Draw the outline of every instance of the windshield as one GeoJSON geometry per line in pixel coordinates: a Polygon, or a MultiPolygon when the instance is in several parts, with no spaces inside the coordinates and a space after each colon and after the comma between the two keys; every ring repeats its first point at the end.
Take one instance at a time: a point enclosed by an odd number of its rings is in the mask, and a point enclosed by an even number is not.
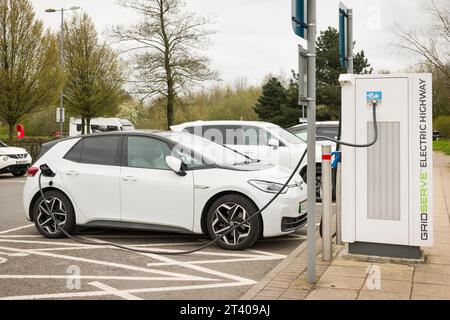
{"type": "Polygon", "coordinates": [[[0,148],[5,147],[7,147],[7,145],[1,141],[0,142],[0,148]]]}
{"type": "Polygon", "coordinates": [[[269,128],[270,131],[275,133],[281,138],[290,144],[298,145],[300,144],[304,144],[305,142],[300,139],[295,135],[288,131],[278,126],[274,126],[269,128]]]}
{"type": "MultiPolygon", "coordinates": [[[[318,125],[316,129],[317,135],[318,136],[326,137],[334,139],[338,139],[338,126],[324,126],[318,125]]],[[[306,126],[301,128],[296,128],[291,130],[291,132],[301,139],[305,141],[307,141],[307,130],[306,126]]],[[[326,139],[322,138],[316,138],[317,141],[326,141],[326,139]]]]}
{"type": "Polygon", "coordinates": [[[229,166],[244,164],[253,162],[253,160],[233,150],[205,139],[201,137],[188,134],[174,134],[172,135],[167,135],[166,137],[177,143],[178,151],[179,152],[187,154],[191,150],[198,155],[202,157],[202,161],[207,164],[215,164],[229,166]]]}

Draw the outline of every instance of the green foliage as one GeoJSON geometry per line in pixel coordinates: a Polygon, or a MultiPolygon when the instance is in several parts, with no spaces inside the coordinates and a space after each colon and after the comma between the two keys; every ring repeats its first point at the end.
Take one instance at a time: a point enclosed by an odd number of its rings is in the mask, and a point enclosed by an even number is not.
{"type": "MultiPolygon", "coordinates": [[[[339,32],[334,28],[330,27],[326,30],[321,32],[316,43],[317,55],[317,104],[322,105],[322,109],[317,115],[317,121],[335,120],[339,118],[339,113],[341,105],[341,87],[339,83],[339,75],[347,72],[340,66],[339,57],[339,32]]],[[[353,58],[355,74],[369,74],[373,72],[363,50],[359,52],[355,53],[353,58]]]]}
{"type": "Polygon", "coordinates": [[[435,151],[439,151],[445,153],[446,155],[450,155],[450,140],[441,140],[439,141],[433,141],[433,150],[435,151]]]}
{"type": "Polygon", "coordinates": [[[261,96],[259,97],[254,109],[255,113],[259,116],[259,119],[277,124],[283,127],[289,127],[298,123],[298,119],[301,111],[297,105],[298,98],[298,86],[294,80],[291,80],[287,88],[286,89],[276,77],[271,77],[263,87],[261,96]]]}
{"type": "MultiPolygon", "coordinates": [[[[207,91],[193,92],[178,98],[175,102],[175,123],[180,123],[199,120],[257,120],[257,114],[252,110],[262,90],[257,87],[248,86],[243,86],[234,88],[230,86],[222,87],[218,86],[207,91]]],[[[145,115],[135,123],[136,127],[144,129],[159,129],[163,130],[167,128],[166,102],[163,97],[154,101],[149,107],[145,108],[145,115]]]]}
{"type": "Polygon", "coordinates": [[[448,116],[440,116],[434,119],[433,122],[433,126],[434,130],[438,130],[439,131],[441,136],[446,138],[450,139],[450,115],[446,115],[448,116]]]}
{"type": "Polygon", "coordinates": [[[8,140],[13,141],[15,130],[15,125],[29,114],[42,109],[55,102],[58,90],[61,84],[61,75],[58,62],[57,40],[49,33],[45,34],[42,22],[36,19],[31,3],[27,0],[0,0],[0,120],[8,125],[8,140]]]}
{"type": "Polygon", "coordinates": [[[123,77],[123,73],[118,54],[104,43],[100,42],[94,24],[87,14],[81,15],[74,15],[70,22],[65,24],[65,70],[66,74],[65,95],[66,104],[69,112],[80,116],[89,122],[91,118],[99,116],[111,116],[117,114],[119,106],[123,99],[122,83],[124,82],[123,77]]]}

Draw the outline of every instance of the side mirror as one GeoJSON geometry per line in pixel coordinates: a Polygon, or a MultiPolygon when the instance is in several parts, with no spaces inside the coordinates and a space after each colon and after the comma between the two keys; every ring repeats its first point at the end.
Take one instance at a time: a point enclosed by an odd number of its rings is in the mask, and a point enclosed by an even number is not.
{"type": "Polygon", "coordinates": [[[273,147],[275,149],[277,149],[280,145],[280,144],[279,140],[273,138],[268,141],[268,146],[273,147]]]}
{"type": "Polygon", "coordinates": [[[183,169],[183,162],[179,159],[175,157],[171,156],[167,156],[165,160],[170,169],[174,171],[177,175],[181,176],[185,176],[186,174],[186,173],[183,169]]]}

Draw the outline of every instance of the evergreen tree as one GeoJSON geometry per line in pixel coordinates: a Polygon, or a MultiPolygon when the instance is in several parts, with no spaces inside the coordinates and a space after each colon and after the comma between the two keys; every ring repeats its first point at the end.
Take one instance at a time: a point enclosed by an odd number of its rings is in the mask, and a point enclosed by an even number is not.
{"type": "MultiPolygon", "coordinates": [[[[317,103],[320,107],[317,111],[317,120],[333,120],[338,119],[341,105],[341,87],[339,83],[339,75],[347,72],[341,66],[339,60],[339,32],[334,28],[330,27],[326,30],[321,32],[316,43],[317,55],[317,103]]],[[[367,59],[363,50],[354,54],[354,74],[368,74],[372,73],[373,69],[367,59]]]]}

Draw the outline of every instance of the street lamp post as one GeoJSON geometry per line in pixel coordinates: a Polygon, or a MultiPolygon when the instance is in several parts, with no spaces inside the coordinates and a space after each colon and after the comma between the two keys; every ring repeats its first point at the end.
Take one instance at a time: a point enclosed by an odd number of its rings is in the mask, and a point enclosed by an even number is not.
{"type": "MultiPolygon", "coordinates": [[[[61,29],[60,42],[60,46],[61,58],[60,56],[61,69],[64,70],[64,12],[67,11],[73,11],[78,10],[81,8],[77,6],[73,6],[67,9],[63,8],[59,9],[60,10],[54,9],[49,9],[45,10],[45,12],[50,13],[61,12],[61,29]]],[[[62,137],[63,133],[64,117],[65,112],[64,105],[64,87],[62,87],[60,95],[60,111],[59,115],[60,117],[60,134],[62,137]]]]}

